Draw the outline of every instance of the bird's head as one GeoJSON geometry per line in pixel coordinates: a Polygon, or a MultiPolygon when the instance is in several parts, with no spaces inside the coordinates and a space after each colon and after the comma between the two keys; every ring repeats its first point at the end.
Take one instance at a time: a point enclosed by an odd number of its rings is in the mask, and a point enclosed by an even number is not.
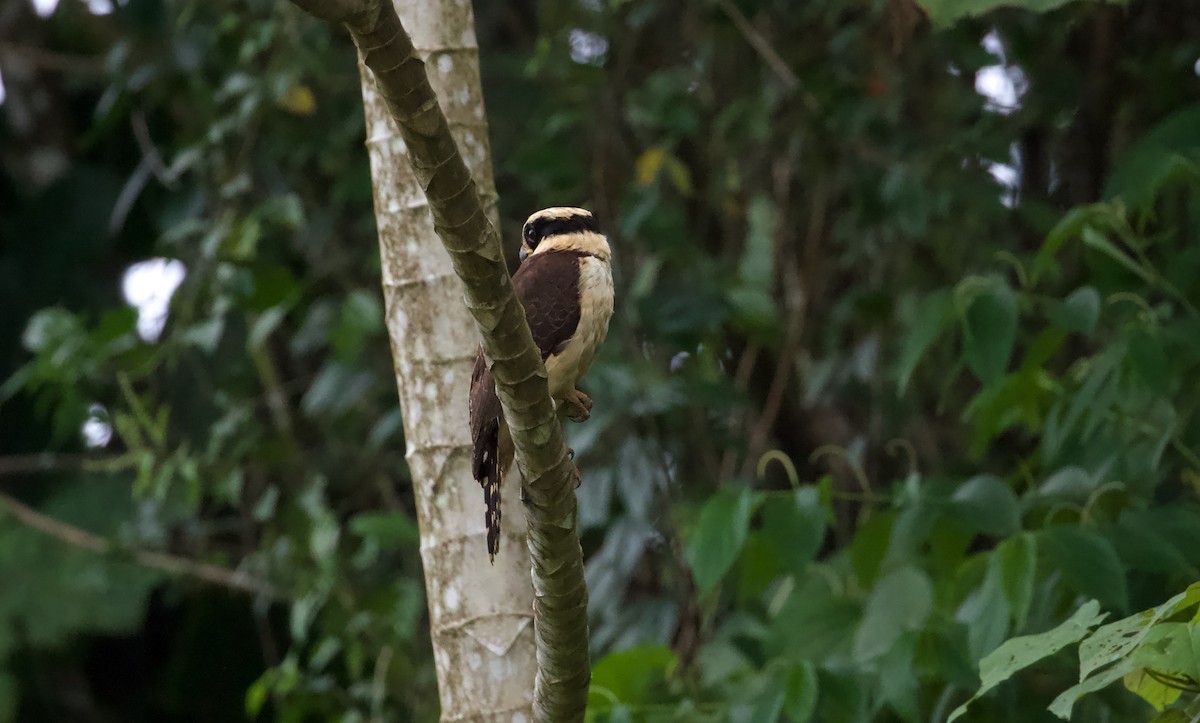
{"type": "Polygon", "coordinates": [[[522,263],[528,256],[553,250],[584,252],[608,262],[610,254],[610,248],[593,215],[585,209],[570,207],[553,207],[534,212],[523,225],[521,248],[519,254],[522,263]]]}

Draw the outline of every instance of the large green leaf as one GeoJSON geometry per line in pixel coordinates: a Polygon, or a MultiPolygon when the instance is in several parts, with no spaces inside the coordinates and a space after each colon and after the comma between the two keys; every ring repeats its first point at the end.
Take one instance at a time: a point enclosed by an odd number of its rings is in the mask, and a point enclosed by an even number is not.
{"type": "Polygon", "coordinates": [[[1126,688],[1140,697],[1148,703],[1157,711],[1162,712],[1166,706],[1173,704],[1180,698],[1182,691],[1179,685],[1162,680],[1157,673],[1152,673],[1146,669],[1136,668],[1124,677],[1124,683],[1126,688]]]}
{"type": "Polygon", "coordinates": [[[1128,597],[1125,570],[1115,549],[1109,541],[1097,533],[1074,527],[1056,526],[1040,532],[1041,541],[1054,564],[1068,582],[1081,594],[1098,599],[1107,606],[1120,610],[1128,610],[1128,597]]]}
{"type": "Polygon", "coordinates": [[[963,483],[955,492],[951,499],[951,514],[953,518],[984,534],[1003,536],[1012,534],[1019,528],[1021,515],[1018,501],[1008,484],[994,475],[978,475],[963,483]]]}
{"type": "Polygon", "coordinates": [[[866,522],[860,526],[850,546],[850,556],[851,568],[863,587],[870,587],[874,586],[890,547],[896,515],[889,511],[874,515],[866,522]]]}
{"type": "Polygon", "coordinates": [[[1192,642],[1192,624],[1181,622],[1160,622],[1149,629],[1144,638],[1131,655],[1132,662],[1136,666],[1177,678],[1200,680],[1200,669],[1197,665],[1192,642]]]}
{"type": "Polygon", "coordinates": [[[1014,638],[1007,641],[980,662],[981,685],[979,690],[953,712],[947,721],[951,723],[965,714],[969,704],[1010,678],[1014,674],[1080,640],[1096,625],[1103,621],[1107,614],[1101,612],[1099,603],[1093,599],[1080,607],[1073,616],[1052,630],[1039,634],[1014,638]]]}
{"type": "Polygon", "coordinates": [[[1144,207],[1157,196],[1164,185],[1173,177],[1185,175],[1195,178],[1197,174],[1195,161],[1200,154],[1200,104],[1194,104],[1176,111],[1168,116],[1134,143],[1115,163],[1104,191],[1106,198],[1120,197],[1135,208],[1144,207]]]}
{"type": "Polygon", "coordinates": [[[924,572],[916,568],[906,567],[892,572],[880,579],[871,593],[863,614],[863,619],[855,637],[854,654],[856,661],[865,662],[875,660],[888,652],[904,632],[919,629],[931,613],[934,600],[932,583],[924,572]]]}
{"type": "Polygon", "coordinates": [[[1114,525],[1105,530],[1106,536],[1114,546],[1123,561],[1133,570],[1169,575],[1182,574],[1195,578],[1200,576],[1195,565],[1191,564],[1176,542],[1152,526],[1140,524],[1134,516],[1124,516],[1114,525]]]}
{"type": "Polygon", "coordinates": [[[1001,586],[1012,616],[1014,630],[1019,631],[1024,626],[1032,600],[1036,573],[1037,551],[1036,536],[1026,533],[1004,540],[993,553],[990,564],[998,565],[1001,586]]]}
{"type": "Polygon", "coordinates": [[[815,566],[809,572],[800,577],[772,621],[763,645],[774,655],[800,662],[809,661],[820,662],[828,658],[846,657],[851,653],[857,630],[863,620],[863,611],[857,602],[849,598],[833,587],[828,570],[815,566]]]}
{"type": "Polygon", "coordinates": [[[820,502],[818,490],[814,487],[806,487],[794,492],[771,493],[765,498],[761,510],[762,523],[761,532],[764,539],[774,546],[774,552],[783,563],[785,569],[798,570],[811,561],[820,549],[825,539],[829,515],[820,502]]]}
{"type": "Polygon", "coordinates": [[[609,654],[594,665],[591,678],[592,698],[597,701],[629,703],[644,703],[658,698],[669,667],[675,664],[675,655],[668,647],[660,645],[644,645],[609,654]]]}
{"type": "Polygon", "coordinates": [[[969,653],[973,660],[978,660],[994,650],[1003,643],[1011,628],[1010,623],[1011,613],[1002,579],[1002,570],[994,554],[989,560],[983,583],[966,597],[956,613],[955,618],[966,625],[966,640],[969,653]]]}
{"type": "Polygon", "coordinates": [[[963,315],[964,358],[968,366],[980,380],[986,383],[996,380],[1005,372],[1012,354],[1016,338],[1018,315],[1018,307],[1016,295],[1007,285],[997,281],[991,281],[981,288],[974,289],[967,300],[963,315]]]}
{"type": "Polygon", "coordinates": [[[918,364],[929,348],[938,338],[951,318],[953,310],[953,300],[951,294],[944,290],[939,290],[923,298],[918,305],[912,325],[904,339],[897,368],[897,380],[899,393],[904,393],[918,364]]]}
{"type": "Polygon", "coordinates": [[[1089,285],[1075,290],[1062,301],[1051,301],[1047,307],[1047,315],[1051,322],[1063,330],[1088,335],[1094,330],[1100,313],[1101,299],[1098,291],[1089,285]]]}
{"type": "Polygon", "coordinates": [[[706,502],[702,509],[698,520],[691,532],[686,555],[698,588],[703,593],[710,591],[729,569],[740,553],[745,543],[751,516],[763,497],[746,487],[728,487],[718,492],[706,502]]]}

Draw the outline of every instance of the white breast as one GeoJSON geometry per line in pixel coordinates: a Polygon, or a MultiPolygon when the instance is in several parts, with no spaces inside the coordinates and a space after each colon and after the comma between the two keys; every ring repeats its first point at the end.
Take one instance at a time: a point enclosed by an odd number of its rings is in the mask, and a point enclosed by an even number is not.
{"type": "Polygon", "coordinates": [[[594,257],[589,256],[580,258],[580,292],[581,302],[580,319],[575,334],[559,354],[552,355],[546,361],[551,397],[560,399],[577,385],[579,380],[591,366],[599,346],[606,336],[614,305],[614,291],[610,265],[606,262],[594,257]]]}

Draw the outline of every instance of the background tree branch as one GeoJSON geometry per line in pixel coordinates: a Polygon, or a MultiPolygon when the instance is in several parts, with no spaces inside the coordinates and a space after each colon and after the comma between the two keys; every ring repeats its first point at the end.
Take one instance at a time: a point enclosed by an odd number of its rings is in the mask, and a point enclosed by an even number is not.
{"type": "MultiPolygon", "coordinates": [[[[274,598],[283,598],[281,594],[267,583],[242,572],[161,552],[146,550],[131,550],[127,553],[139,564],[168,574],[193,578],[204,582],[233,590],[274,598]]],[[[119,549],[107,539],[39,512],[8,494],[0,492],[0,512],[6,512],[25,526],[30,527],[72,546],[103,554],[116,553],[119,549]]]]}

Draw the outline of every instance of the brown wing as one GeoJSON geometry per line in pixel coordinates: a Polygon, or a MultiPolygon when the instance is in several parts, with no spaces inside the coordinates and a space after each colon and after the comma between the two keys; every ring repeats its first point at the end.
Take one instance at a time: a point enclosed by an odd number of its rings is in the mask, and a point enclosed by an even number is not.
{"type": "MultiPolygon", "coordinates": [[[[513,277],[514,291],[524,306],[533,337],[543,358],[560,351],[575,332],[580,319],[579,294],[579,253],[571,251],[548,251],[528,257],[513,277]]],[[[478,351],[472,375],[469,402],[469,413],[473,447],[472,474],[484,490],[488,550],[491,560],[498,553],[501,516],[501,489],[504,474],[512,460],[513,450],[500,403],[482,346],[478,351]]]]}
{"type": "Polygon", "coordinates": [[[580,271],[579,260],[584,254],[573,251],[547,251],[527,257],[513,277],[514,291],[524,307],[533,338],[540,351],[543,361],[552,354],[560,352],[570,338],[574,335],[580,320],[580,302],[579,287],[580,271]]]}
{"type": "Polygon", "coordinates": [[[502,409],[482,347],[478,351],[472,375],[469,399],[469,415],[473,447],[472,470],[473,477],[483,488],[486,511],[485,520],[489,558],[494,561],[499,545],[501,511],[500,506],[502,478],[507,462],[501,459],[500,429],[503,422],[502,409]]]}

